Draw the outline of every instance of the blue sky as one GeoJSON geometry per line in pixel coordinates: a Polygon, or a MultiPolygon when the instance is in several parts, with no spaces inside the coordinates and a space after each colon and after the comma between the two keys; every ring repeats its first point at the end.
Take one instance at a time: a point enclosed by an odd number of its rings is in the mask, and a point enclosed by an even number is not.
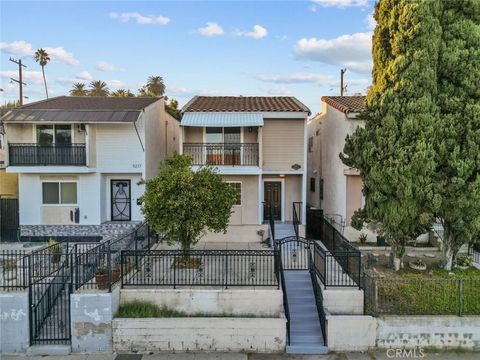
{"type": "Polygon", "coordinates": [[[8,79],[17,76],[17,66],[9,61],[9,57],[20,58],[27,66],[24,73],[26,102],[39,100],[45,97],[40,69],[31,55],[39,47],[46,48],[53,60],[45,67],[50,97],[67,94],[73,83],[100,79],[106,81],[111,89],[128,88],[135,92],[150,75],[162,75],[167,87],[166,95],[178,99],[181,105],[195,95],[293,95],[310,107],[313,113],[321,110],[321,96],[339,94],[339,68],[346,67],[347,94],[364,93],[371,80],[371,41],[373,0],[263,1],[3,1],[1,2],[0,69],[0,102],[18,98],[18,86],[8,79]]]}

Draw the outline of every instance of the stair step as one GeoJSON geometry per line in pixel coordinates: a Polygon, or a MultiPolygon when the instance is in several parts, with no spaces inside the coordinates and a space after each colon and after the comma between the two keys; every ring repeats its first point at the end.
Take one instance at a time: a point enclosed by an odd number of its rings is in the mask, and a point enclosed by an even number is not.
{"type": "Polygon", "coordinates": [[[328,347],[319,345],[310,345],[299,344],[295,345],[288,345],[286,348],[286,352],[289,354],[316,354],[320,355],[324,354],[328,354],[328,347]]]}
{"type": "Polygon", "coordinates": [[[293,345],[301,343],[304,344],[308,343],[320,345],[324,345],[322,336],[319,334],[303,335],[305,334],[293,334],[295,335],[290,335],[290,344],[293,345]]]}

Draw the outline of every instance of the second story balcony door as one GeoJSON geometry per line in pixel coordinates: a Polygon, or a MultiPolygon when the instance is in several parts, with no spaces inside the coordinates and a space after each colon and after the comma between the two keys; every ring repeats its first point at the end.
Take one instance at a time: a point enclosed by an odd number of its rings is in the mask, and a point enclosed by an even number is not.
{"type": "Polygon", "coordinates": [[[205,159],[208,164],[217,165],[241,165],[242,154],[241,137],[241,129],[238,127],[229,127],[225,128],[219,127],[210,127],[206,129],[206,133],[205,137],[207,145],[206,148],[205,159]]]}

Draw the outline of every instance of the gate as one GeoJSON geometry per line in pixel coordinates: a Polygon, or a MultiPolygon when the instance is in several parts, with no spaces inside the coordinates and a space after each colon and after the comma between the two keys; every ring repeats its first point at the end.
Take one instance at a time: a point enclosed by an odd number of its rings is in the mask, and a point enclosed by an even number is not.
{"type": "Polygon", "coordinates": [[[283,270],[310,270],[310,250],[312,245],[310,240],[302,237],[291,236],[275,241],[275,249],[280,251],[281,260],[282,262],[283,270]]]}
{"type": "Polygon", "coordinates": [[[314,209],[308,208],[307,211],[306,232],[308,237],[313,239],[320,240],[322,236],[323,230],[323,220],[324,222],[323,214],[323,210],[319,209],[314,209]]]}
{"type": "Polygon", "coordinates": [[[69,246],[67,242],[53,245],[48,248],[32,253],[30,259],[29,271],[30,279],[29,283],[30,311],[30,344],[67,344],[71,340],[70,317],[70,295],[72,291],[72,274],[70,265],[71,259],[71,255],[68,251],[69,246]]]}
{"type": "Polygon", "coordinates": [[[19,216],[18,207],[18,199],[12,198],[0,198],[0,240],[12,242],[13,241],[18,241],[19,216]]]}

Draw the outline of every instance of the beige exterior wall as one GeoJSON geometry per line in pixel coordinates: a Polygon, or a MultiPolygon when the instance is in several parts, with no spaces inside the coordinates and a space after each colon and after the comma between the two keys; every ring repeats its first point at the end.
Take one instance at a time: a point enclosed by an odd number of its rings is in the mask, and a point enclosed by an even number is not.
{"type": "Polygon", "coordinates": [[[34,131],[33,133],[34,125],[32,124],[18,124],[6,123],[5,126],[6,137],[6,141],[10,143],[33,143],[37,141],[34,137],[34,131]]]}
{"type": "Polygon", "coordinates": [[[204,131],[202,127],[183,127],[184,135],[184,139],[182,140],[186,143],[203,143],[203,133],[204,131]]]}
{"type": "Polygon", "coordinates": [[[265,119],[264,122],[262,141],[262,166],[264,170],[270,170],[283,171],[292,170],[292,165],[297,164],[301,166],[301,170],[305,168],[304,159],[304,143],[305,119],[265,119]]]}
{"type": "Polygon", "coordinates": [[[347,178],[346,182],[347,186],[346,193],[346,225],[349,226],[351,222],[351,218],[356,210],[360,209],[362,206],[362,181],[361,176],[357,175],[350,175],[345,177],[347,178]]]}
{"type": "Polygon", "coordinates": [[[319,120],[319,114],[308,121],[307,129],[308,129],[307,143],[312,138],[313,146],[309,149],[307,149],[307,170],[308,174],[307,177],[307,204],[312,207],[321,208],[320,189],[320,181],[322,177],[321,156],[321,124],[319,120]],[[310,180],[315,178],[315,191],[311,191],[310,184],[310,180]]]}
{"type": "Polygon", "coordinates": [[[241,182],[242,200],[242,204],[238,206],[236,205],[232,208],[233,212],[230,219],[230,225],[247,225],[258,224],[258,176],[223,176],[223,180],[227,182],[241,182]]]}
{"type": "Polygon", "coordinates": [[[8,196],[17,197],[18,195],[18,175],[16,174],[10,173],[6,173],[6,169],[0,169],[0,196],[8,196]]]}

